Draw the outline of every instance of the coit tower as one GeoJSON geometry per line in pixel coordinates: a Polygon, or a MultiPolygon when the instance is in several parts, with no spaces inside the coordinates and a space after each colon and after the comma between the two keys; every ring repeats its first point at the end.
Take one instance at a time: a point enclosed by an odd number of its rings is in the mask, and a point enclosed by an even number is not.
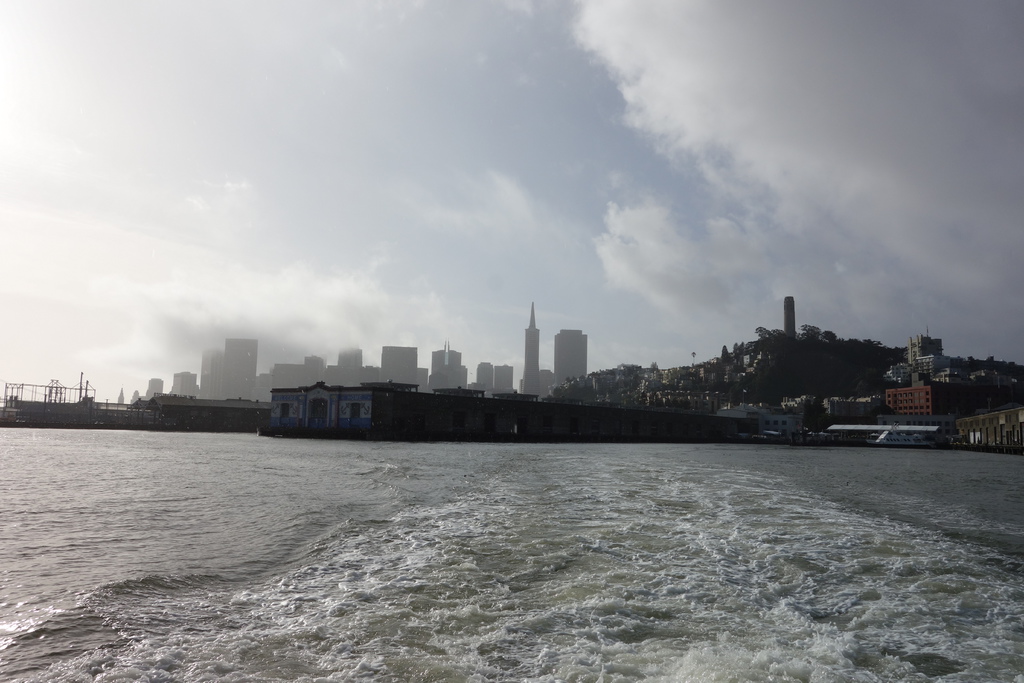
{"type": "Polygon", "coordinates": [[[792,339],[796,337],[795,312],[795,302],[793,296],[787,296],[784,300],[784,332],[787,337],[792,339]]]}

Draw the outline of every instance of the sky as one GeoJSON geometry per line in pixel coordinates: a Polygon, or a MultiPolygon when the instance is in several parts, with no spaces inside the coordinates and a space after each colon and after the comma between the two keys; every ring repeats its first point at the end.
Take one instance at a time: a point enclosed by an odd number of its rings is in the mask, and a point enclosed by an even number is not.
{"type": "Polygon", "coordinates": [[[462,354],[472,381],[477,363],[511,364],[520,378],[531,302],[541,331],[541,367],[552,368],[554,333],[577,328],[588,334],[590,370],[626,363],[672,367],[716,357],[724,346],[756,338],[756,327],[782,328],[784,296],[795,297],[797,322],[898,347],[918,333],[943,338],[946,354],[1024,361],[1024,275],[1024,5],[1018,2],[886,1],[470,0],[274,2],[213,0],[60,2],[11,0],[0,4],[0,382],[75,385],[83,372],[101,401],[145,391],[148,378],[200,371],[201,353],[233,336],[260,339],[258,371],[316,354],[334,363],[341,348],[362,347],[366,364],[378,365],[381,345],[418,346],[421,368],[446,341],[462,354]]]}

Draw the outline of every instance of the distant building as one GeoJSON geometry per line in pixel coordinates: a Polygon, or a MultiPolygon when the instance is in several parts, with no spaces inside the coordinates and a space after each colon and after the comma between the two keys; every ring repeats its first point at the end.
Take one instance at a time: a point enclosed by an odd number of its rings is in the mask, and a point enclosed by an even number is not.
{"type": "Polygon", "coordinates": [[[382,350],[380,370],[380,381],[408,384],[419,384],[418,361],[418,351],[416,347],[383,346],[382,350]]]}
{"type": "Polygon", "coordinates": [[[337,365],[341,368],[352,368],[361,369],[363,366],[363,357],[362,350],[357,348],[353,348],[343,350],[339,352],[337,365]]]}
{"type": "Polygon", "coordinates": [[[258,340],[252,339],[225,339],[222,394],[224,398],[250,400],[254,392],[257,369],[258,340]]]}
{"type": "Polygon", "coordinates": [[[587,347],[588,337],[580,330],[563,330],[554,336],[554,383],[559,384],[568,379],[577,378],[587,375],[587,347]]]}
{"type": "Polygon", "coordinates": [[[329,383],[342,386],[358,386],[363,376],[363,362],[361,349],[348,349],[339,352],[337,366],[327,366],[325,380],[329,383]]]}
{"type": "Polygon", "coordinates": [[[823,400],[826,412],[833,417],[854,418],[859,418],[867,416],[882,405],[882,396],[870,396],[872,397],[854,398],[828,397],[823,400]]]}
{"type": "Polygon", "coordinates": [[[908,340],[908,354],[907,361],[912,371],[914,370],[915,362],[921,356],[943,356],[942,340],[925,335],[918,335],[908,340]]]}
{"type": "Polygon", "coordinates": [[[507,393],[513,391],[514,387],[514,379],[513,366],[507,365],[500,365],[493,368],[494,378],[493,393],[507,393]]]}
{"type": "Polygon", "coordinates": [[[272,382],[272,387],[287,387],[310,386],[317,382],[325,380],[326,368],[324,359],[317,356],[307,356],[302,364],[276,364],[271,368],[272,382]]]}
{"type": "Polygon", "coordinates": [[[223,398],[223,379],[224,351],[220,349],[211,349],[204,352],[202,357],[199,398],[214,400],[223,398]]]}
{"type": "Polygon", "coordinates": [[[173,374],[173,379],[171,393],[180,396],[185,396],[196,397],[198,394],[198,379],[196,374],[191,372],[181,372],[173,374]]]}
{"type": "Polygon", "coordinates": [[[271,390],[273,387],[273,376],[271,372],[265,372],[257,375],[254,387],[253,396],[253,400],[259,402],[269,402],[271,395],[271,390]]]}
{"type": "Polygon", "coordinates": [[[159,394],[162,394],[164,389],[164,381],[159,378],[153,378],[149,380],[145,398],[149,399],[159,394]]]}
{"type": "Polygon", "coordinates": [[[468,384],[468,373],[466,367],[462,365],[460,352],[451,350],[448,342],[446,341],[443,349],[432,352],[430,374],[428,380],[428,386],[431,390],[461,387],[465,388],[468,384]]]}
{"type": "Polygon", "coordinates": [[[535,323],[535,305],[531,302],[530,325],[525,331],[525,344],[523,378],[521,384],[523,394],[539,395],[541,390],[539,372],[539,346],[540,332],[535,323]]]}
{"type": "Polygon", "coordinates": [[[326,367],[324,379],[327,384],[339,386],[358,386],[363,382],[375,382],[380,380],[379,368],[369,366],[363,367],[363,354],[361,349],[347,349],[338,353],[338,365],[326,367]]]}
{"type": "Polygon", "coordinates": [[[795,305],[795,301],[793,296],[788,296],[784,298],[784,332],[787,337],[791,339],[796,339],[795,305]]]}
{"type": "Polygon", "coordinates": [[[494,366],[489,362],[480,362],[477,367],[475,379],[479,389],[490,393],[494,388],[494,366]]]}
{"type": "Polygon", "coordinates": [[[549,396],[551,393],[551,388],[556,384],[554,372],[546,369],[541,369],[538,374],[539,378],[540,391],[539,396],[549,396]]]}

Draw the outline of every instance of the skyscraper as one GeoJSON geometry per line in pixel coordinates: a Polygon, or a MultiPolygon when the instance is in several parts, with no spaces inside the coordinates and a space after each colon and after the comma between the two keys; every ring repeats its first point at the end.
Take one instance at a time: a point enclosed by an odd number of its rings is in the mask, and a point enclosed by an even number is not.
{"type": "Polygon", "coordinates": [[[200,378],[199,399],[223,399],[223,377],[224,351],[220,349],[211,349],[203,352],[200,378]]]}
{"type": "Polygon", "coordinates": [[[563,330],[554,336],[554,384],[560,384],[570,378],[576,378],[587,375],[587,335],[583,334],[581,330],[563,330]]]}
{"type": "Polygon", "coordinates": [[[793,296],[787,296],[784,300],[784,332],[787,337],[793,339],[796,337],[795,313],[795,302],[793,296]]]}
{"type": "Polygon", "coordinates": [[[254,339],[226,339],[225,343],[223,367],[223,384],[222,393],[224,399],[237,399],[252,400],[257,372],[257,363],[258,341],[254,339]]]}
{"type": "Polygon", "coordinates": [[[432,352],[430,373],[428,383],[430,389],[466,387],[468,376],[467,370],[461,363],[461,353],[450,349],[449,344],[446,340],[444,349],[432,352]]]}
{"type": "Polygon", "coordinates": [[[380,372],[380,380],[411,384],[418,384],[418,351],[416,347],[383,346],[382,350],[380,372]]]}
{"type": "Polygon", "coordinates": [[[494,366],[489,362],[480,362],[477,367],[476,374],[476,382],[484,391],[491,392],[494,388],[494,366]]]}
{"type": "Polygon", "coordinates": [[[493,367],[494,378],[493,393],[507,393],[513,391],[514,385],[514,374],[513,367],[508,365],[499,365],[493,367]]]}
{"type": "Polygon", "coordinates": [[[539,348],[540,332],[535,323],[535,305],[531,303],[530,325],[525,331],[525,346],[523,380],[522,388],[524,394],[540,395],[539,358],[539,348]]]}
{"type": "Polygon", "coordinates": [[[151,378],[149,381],[145,398],[149,399],[159,394],[163,394],[164,383],[162,379],[158,378],[151,378]]]}
{"type": "Polygon", "coordinates": [[[325,380],[329,385],[357,386],[364,381],[377,381],[377,376],[370,380],[364,377],[362,350],[357,348],[351,348],[340,351],[338,355],[338,364],[334,366],[327,366],[325,374],[325,380]]]}
{"type": "Polygon", "coordinates": [[[181,396],[197,396],[198,392],[197,374],[188,371],[184,372],[174,373],[173,378],[171,393],[181,396]]]}

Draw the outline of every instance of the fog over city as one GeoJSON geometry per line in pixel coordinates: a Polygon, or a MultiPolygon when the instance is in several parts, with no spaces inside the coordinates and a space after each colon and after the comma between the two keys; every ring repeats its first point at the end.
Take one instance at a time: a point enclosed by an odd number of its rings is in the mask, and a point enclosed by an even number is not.
{"type": "Polygon", "coordinates": [[[781,328],[783,297],[795,296],[797,322],[896,346],[929,329],[951,354],[1024,361],[1021,256],[1024,250],[1024,6],[1020,2],[693,2],[681,0],[332,2],[13,2],[0,3],[0,299],[3,303],[0,382],[92,381],[99,401],[145,389],[148,378],[200,370],[201,353],[233,337],[259,339],[259,372],[315,354],[333,362],[342,348],[359,347],[374,366],[384,345],[417,346],[422,368],[447,339],[471,372],[481,360],[523,369],[523,332],[535,301],[541,367],[552,368],[552,336],[563,328],[588,334],[590,370],[626,363],[672,367],[717,356],[723,345],[756,338],[755,327],[781,328]]]}

